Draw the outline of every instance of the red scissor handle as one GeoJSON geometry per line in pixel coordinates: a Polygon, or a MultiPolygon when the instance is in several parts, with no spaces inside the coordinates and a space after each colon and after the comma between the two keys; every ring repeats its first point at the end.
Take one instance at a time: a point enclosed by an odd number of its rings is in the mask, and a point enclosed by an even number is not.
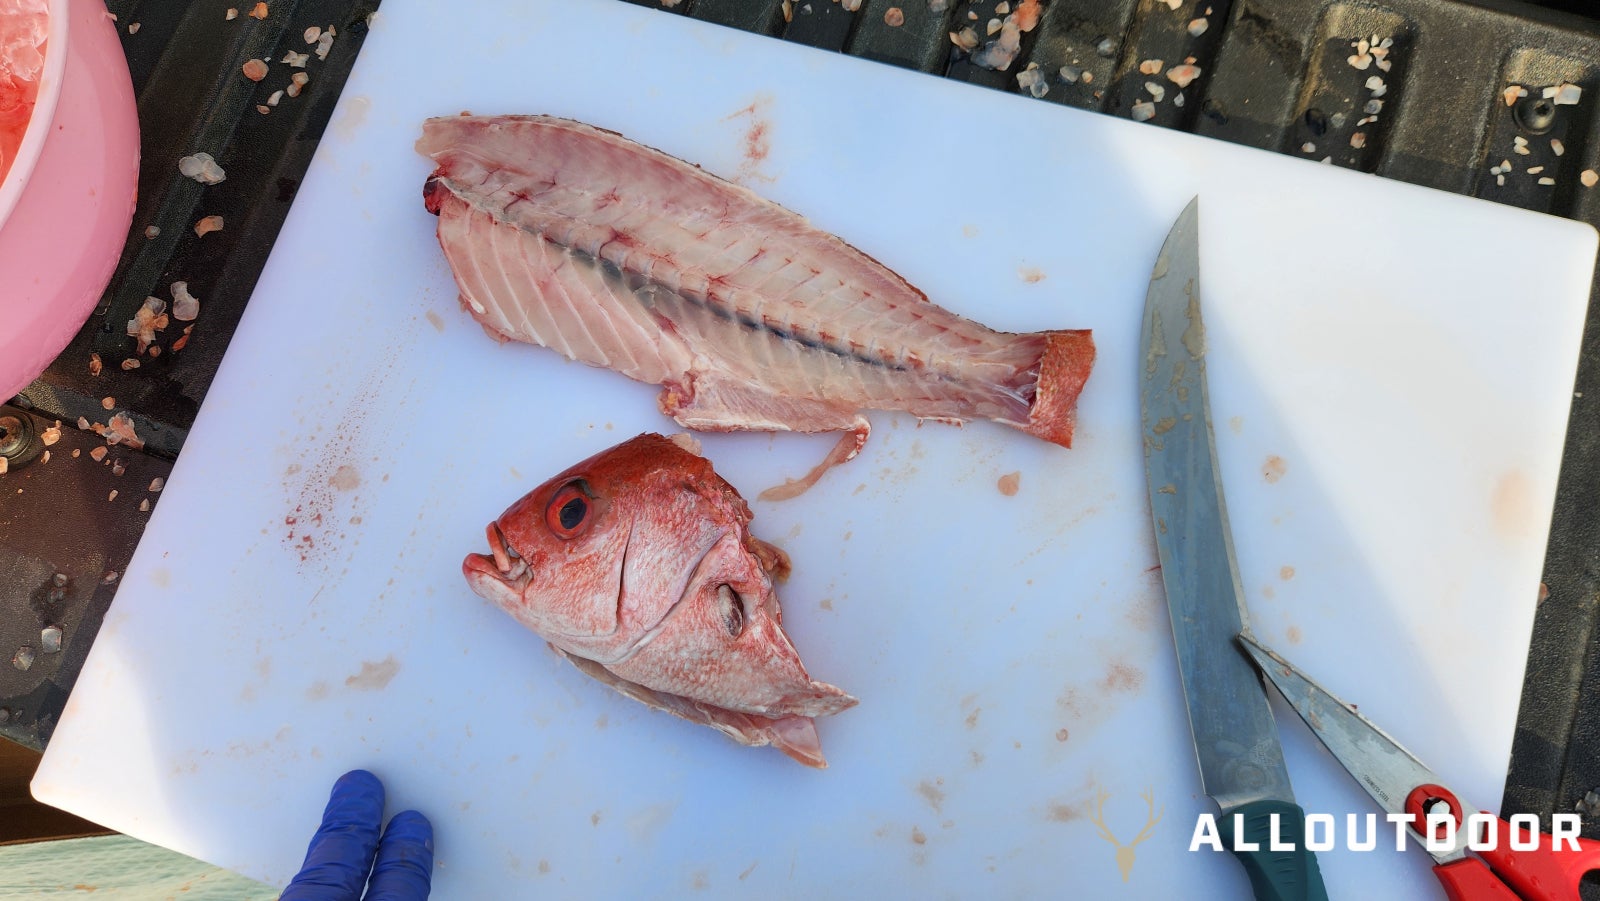
{"type": "Polygon", "coordinates": [[[1600,869],[1600,842],[1578,837],[1575,850],[1563,839],[1561,849],[1556,849],[1554,840],[1548,833],[1539,835],[1537,849],[1527,851],[1514,850],[1511,844],[1512,828],[1504,819],[1497,821],[1498,839],[1493,850],[1477,852],[1499,876],[1527,901],[1570,901],[1579,897],[1580,882],[1588,871],[1600,869]]]}
{"type": "Polygon", "coordinates": [[[1434,867],[1434,871],[1442,885],[1449,901],[1523,901],[1481,860],[1470,857],[1434,867]]]}

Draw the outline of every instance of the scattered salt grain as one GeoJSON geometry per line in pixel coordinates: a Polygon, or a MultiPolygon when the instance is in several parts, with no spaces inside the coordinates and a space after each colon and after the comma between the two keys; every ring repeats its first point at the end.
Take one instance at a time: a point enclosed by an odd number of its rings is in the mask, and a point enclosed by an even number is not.
{"type": "Polygon", "coordinates": [[[125,371],[130,371],[136,369],[141,365],[139,360],[135,358],[125,358],[121,364],[121,368],[125,371]]]}
{"type": "Polygon", "coordinates": [[[280,62],[288,65],[293,68],[305,68],[310,56],[308,53],[298,53],[294,51],[287,51],[280,62]]]}
{"type": "Polygon", "coordinates": [[[1373,58],[1370,54],[1363,53],[1347,57],[1347,63],[1354,68],[1360,70],[1368,69],[1372,64],[1373,58]]]}
{"type": "Polygon", "coordinates": [[[931,12],[936,13],[945,11],[949,6],[948,0],[928,0],[928,7],[931,12]]]}
{"type": "Polygon", "coordinates": [[[176,281],[171,284],[171,292],[173,296],[172,316],[181,321],[191,321],[197,318],[200,309],[199,300],[188,292],[187,281],[176,281]]]}
{"type": "Polygon", "coordinates": [[[118,490],[114,489],[109,492],[108,497],[108,502],[113,502],[119,494],[118,490]]]}
{"type": "Polygon", "coordinates": [[[998,18],[991,18],[986,24],[986,35],[991,36],[999,32],[1003,26],[1002,20],[998,18]]]}
{"type": "Polygon", "coordinates": [[[207,234],[213,232],[223,230],[224,224],[224,220],[222,216],[218,215],[209,215],[198,220],[194,226],[194,230],[197,236],[202,237],[207,234]]]}
{"type": "Polygon", "coordinates": [[[164,478],[160,477],[154,477],[149,486],[148,490],[153,493],[158,493],[164,488],[164,478]]]}
{"type": "Polygon", "coordinates": [[[249,15],[253,18],[260,20],[264,20],[268,15],[268,5],[264,2],[258,2],[252,9],[249,15]]]}
{"type": "Polygon", "coordinates": [[[102,399],[101,404],[104,410],[112,410],[115,406],[115,398],[111,396],[107,396],[102,399]]]}
{"type": "Polygon", "coordinates": [[[238,10],[235,8],[230,8],[226,11],[225,20],[232,20],[238,17],[238,10]]]}
{"type": "Polygon", "coordinates": [[[102,578],[102,584],[111,584],[117,581],[120,574],[114,570],[110,570],[105,573],[102,578]]]}
{"type": "Polygon", "coordinates": [[[1190,35],[1194,37],[1198,37],[1205,33],[1208,29],[1208,20],[1204,18],[1195,18],[1189,22],[1187,30],[1190,35]]]}
{"type": "Polygon", "coordinates": [[[1152,81],[1148,81],[1144,83],[1145,90],[1151,95],[1153,102],[1159,103],[1164,99],[1165,89],[1162,85],[1152,81]]]}
{"type": "Polygon", "coordinates": [[[1111,38],[1107,37],[1099,41],[1096,46],[1096,50],[1097,54],[1104,58],[1112,58],[1115,54],[1117,45],[1111,38]]]}
{"type": "Polygon", "coordinates": [[[1361,149],[1365,147],[1366,141],[1366,133],[1358,131],[1352,134],[1349,141],[1350,145],[1353,149],[1361,149]]]}
{"type": "Polygon", "coordinates": [[[995,10],[996,14],[1003,16],[1009,14],[1011,10],[1010,2],[1001,2],[996,5],[995,10]]]}
{"type": "Polygon", "coordinates": [[[88,366],[91,376],[97,376],[101,373],[103,365],[102,358],[96,353],[91,353],[90,360],[88,366]]]}
{"type": "Polygon", "coordinates": [[[1582,90],[1577,84],[1564,83],[1556,87],[1553,97],[1553,102],[1557,105],[1577,105],[1581,98],[1582,90]]]}
{"type": "Polygon", "coordinates": [[[98,446],[90,450],[90,457],[96,462],[101,462],[106,456],[108,452],[104,446],[98,446]]]}
{"type": "Polygon", "coordinates": [[[149,498],[141,500],[139,507],[139,512],[148,512],[150,508],[149,498]]]}
{"type": "Polygon", "coordinates": [[[1364,107],[1364,112],[1370,115],[1377,116],[1381,111],[1385,101],[1378,99],[1374,99],[1367,101],[1364,107]]]}
{"type": "Polygon", "coordinates": [[[901,27],[904,23],[904,14],[900,7],[890,7],[885,11],[884,18],[885,24],[890,27],[901,27]]]}
{"type": "Polygon", "coordinates": [[[40,459],[42,464],[47,464],[51,457],[51,451],[45,450],[42,454],[40,459]]]}
{"type": "Polygon", "coordinates": [[[75,459],[79,457],[81,453],[81,449],[73,449],[72,454],[71,452],[71,457],[75,459]]]}
{"type": "Polygon", "coordinates": [[[1140,73],[1147,76],[1159,74],[1164,66],[1164,61],[1157,59],[1148,59],[1141,62],[1139,66],[1140,73]]]}
{"type": "Polygon", "coordinates": [[[861,0],[840,0],[841,5],[844,10],[850,12],[855,12],[859,10],[861,4],[861,0]]]}
{"type": "Polygon", "coordinates": [[[1049,91],[1044,71],[1038,68],[1037,63],[1029,63],[1028,67],[1017,75],[1017,81],[1019,88],[1025,90],[1032,96],[1036,98],[1042,97],[1049,91]]]}
{"type": "Polygon", "coordinates": [[[983,49],[973,55],[971,60],[974,65],[998,71],[1007,71],[1020,52],[1022,30],[1017,21],[1017,14],[1013,14],[1004,22],[999,38],[986,44],[983,49]]]}
{"type": "Polygon", "coordinates": [[[126,334],[137,339],[137,353],[143,353],[155,337],[155,332],[165,328],[168,324],[168,318],[165,312],[165,302],[156,297],[148,297],[140,308],[136,311],[134,319],[127,321],[126,334]]]}
{"type": "Polygon", "coordinates": [[[202,152],[180,158],[178,162],[178,167],[181,174],[203,184],[210,185],[217,184],[225,180],[225,172],[208,153],[202,152]]]}
{"type": "Polygon", "coordinates": [[[112,461],[112,474],[116,477],[121,477],[126,471],[126,466],[120,458],[112,461]]]}
{"type": "Polygon", "coordinates": [[[1364,86],[1371,92],[1373,97],[1381,97],[1386,94],[1387,88],[1383,80],[1380,76],[1375,75],[1368,78],[1364,86]]]}
{"type": "Polygon", "coordinates": [[[1527,174],[1534,175],[1542,173],[1545,167],[1542,165],[1530,167],[1526,170],[1527,174]]]}
{"type": "Polygon", "coordinates": [[[134,424],[130,416],[125,412],[117,412],[109,421],[103,434],[109,445],[125,444],[129,447],[136,450],[143,447],[144,443],[136,434],[134,424]]]}
{"type": "Polygon", "coordinates": [[[336,34],[334,26],[330,25],[323,33],[319,39],[313,52],[319,60],[326,60],[334,41],[336,34]]]}
{"type": "Polygon", "coordinates": [[[267,103],[268,107],[275,107],[281,100],[284,94],[283,90],[278,90],[269,96],[267,103]]]}
{"type": "Polygon", "coordinates": [[[266,115],[271,112],[271,108],[263,104],[257,104],[255,108],[259,114],[266,115]]]}
{"type": "Polygon", "coordinates": [[[1155,108],[1154,104],[1146,101],[1139,101],[1134,103],[1131,109],[1131,117],[1134,121],[1141,122],[1151,120],[1155,114],[1155,108]]]}
{"type": "Polygon", "coordinates": [[[79,416],[76,425],[81,431],[86,431],[90,430],[90,424],[86,417],[79,416]]]}
{"type": "Polygon", "coordinates": [[[1600,173],[1593,169],[1587,169],[1580,174],[1579,179],[1582,185],[1588,188],[1592,188],[1600,183],[1600,173]]]}
{"type": "Polygon", "coordinates": [[[31,668],[34,661],[34,652],[32,648],[28,646],[22,646],[14,655],[12,664],[18,671],[26,671],[31,668]]]}
{"type": "Polygon", "coordinates": [[[957,32],[949,32],[952,43],[960,49],[969,51],[977,47],[979,39],[975,31],[970,27],[966,27],[957,32]]]}
{"type": "Polygon", "coordinates": [[[309,80],[309,75],[304,72],[295,72],[291,78],[291,83],[286,89],[287,95],[292,98],[296,97],[300,94],[301,90],[309,80]]]}
{"type": "Polygon", "coordinates": [[[304,42],[307,44],[315,44],[321,35],[322,29],[317,26],[309,26],[303,33],[304,42]]]}
{"type": "Polygon", "coordinates": [[[52,446],[60,440],[61,434],[61,429],[58,421],[56,424],[41,431],[41,441],[47,447],[52,446]]]}
{"type": "Polygon", "coordinates": [[[241,70],[245,77],[256,83],[264,79],[268,73],[268,65],[261,59],[252,58],[242,65],[241,70]]]}
{"type": "Polygon", "coordinates": [[[1183,0],[1164,0],[1171,11],[1176,11],[1181,8],[1183,0]]]}
{"type": "Polygon", "coordinates": [[[1538,184],[1545,186],[1551,186],[1555,185],[1556,181],[1553,177],[1542,177],[1538,180],[1538,184]]]}
{"type": "Polygon", "coordinates": [[[1083,69],[1073,66],[1061,66],[1058,73],[1063,82],[1070,84],[1077,83],[1084,73],[1083,69]]]}
{"type": "Polygon", "coordinates": [[[1559,157],[1564,154],[1564,144],[1558,139],[1551,139],[1550,143],[1551,149],[1555,156],[1559,157]]]}
{"type": "Polygon", "coordinates": [[[61,651],[63,631],[60,627],[52,625],[44,627],[41,631],[40,644],[42,653],[52,654],[61,651]]]}
{"type": "Polygon", "coordinates": [[[156,237],[160,234],[160,227],[152,225],[145,228],[144,235],[147,239],[152,239],[156,237]]]}
{"type": "Polygon", "coordinates": [[[127,31],[129,35],[135,35],[140,29],[142,23],[136,22],[128,24],[127,31]]]}
{"type": "Polygon", "coordinates": [[[1183,107],[1185,102],[1183,94],[1179,93],[1174,96],[1172,102],[1175,107],[1183,107]]]}
{"type": "Polygon", "coordinates": [[[1167,71],[1166,77],[1180,88],[1185,88],[1201,74],[1202,70],[1195,65],[1186,63],[1182,65],[1173,67],[1167,71]]]}
{"type": "Polygon", "coordinates": [[[1301,145],[1300,150],[1303,152],[1308,154],[1315,153],[1316,149],[1316,145],[1312,142],[1306,142],[1301,145]]]}

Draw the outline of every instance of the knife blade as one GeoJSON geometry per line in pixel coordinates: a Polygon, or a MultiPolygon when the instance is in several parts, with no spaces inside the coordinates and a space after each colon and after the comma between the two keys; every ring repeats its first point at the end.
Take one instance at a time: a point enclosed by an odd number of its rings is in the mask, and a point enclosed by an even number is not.
{"type": "Polygon", "coordinates": [[[1326,893],[1314,855],[1303,847],[1304,813],[1295,801],[1264,686],[1255,668],[1234,644],[1247,619],[1218,468],[1205,376],[1206,338],[1200,306],[1198,197],[1183,211],[1167,236],[1151,274],[1143,319],[1140,394],[1145,466],[1163,584],[1167,596],[1190,725],[1203,787],[1223,811],[1217,830],[1224,843],[1244,864],[1257,899],[1326,899],[1326,893]],[[1272,836],[1293,851],[1272,851],[1272,836]]]}

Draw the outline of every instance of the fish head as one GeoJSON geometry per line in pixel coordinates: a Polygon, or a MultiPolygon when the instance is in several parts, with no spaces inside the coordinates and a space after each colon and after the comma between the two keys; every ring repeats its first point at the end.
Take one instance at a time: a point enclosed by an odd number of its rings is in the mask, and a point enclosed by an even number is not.
{"type": "Polygon", "coordinates": [[[566,470],[520,498],[486,528],[490,554],[468,554],[462,569],[471,588],[562,649],[609,666],[633,655],[666,632],[705,632],[698,644],[710,648],[713,634],[732,640],[768,619],[777,627],[781,613],[769,571],[783,564],[770,547],[748,535],[749,510],[743,499],[713,471],[710,462],[671,439],[648,433],[602,452],[566,470]]]}

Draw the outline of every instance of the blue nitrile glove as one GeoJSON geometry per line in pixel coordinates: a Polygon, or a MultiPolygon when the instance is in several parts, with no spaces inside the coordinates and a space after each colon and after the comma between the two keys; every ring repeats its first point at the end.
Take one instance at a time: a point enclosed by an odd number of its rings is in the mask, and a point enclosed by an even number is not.
{"type": "Polygon", "coordinates": [[[431,823],[420,813],[411,809],[394,815],[380,837],[385,794],[381,782],[370,772],[355,769],[339,778],[334,785],[321,824],[311,839],[303,866],[278,901],[423,901],[428,897],[433,866],[433,835],[431,823]]]}

